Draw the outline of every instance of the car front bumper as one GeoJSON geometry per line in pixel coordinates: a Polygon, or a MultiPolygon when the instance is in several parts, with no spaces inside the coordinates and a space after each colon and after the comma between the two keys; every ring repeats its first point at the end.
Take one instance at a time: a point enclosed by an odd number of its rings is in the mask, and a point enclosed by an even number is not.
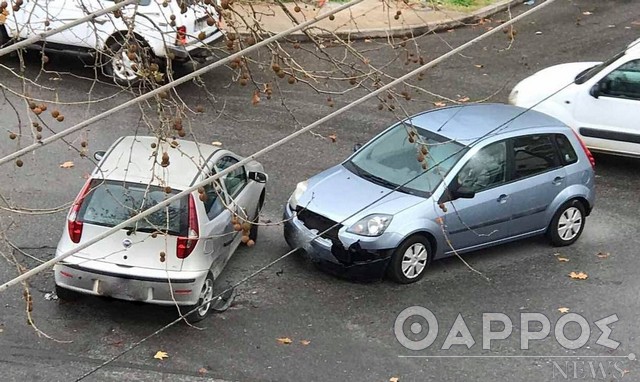
{"type": "Polygon", "coordinates": [[[357,241],[346,249],[342,242],[336,243],[324,237],[318,237],[317,232],[310,230],[295,215],[287,203],[284,213],[284,236],[289,246],[293,249],[299,248],[315,263],[323,269],[339,276],[360,280],[380,279],[384,274],[391,258],[392,249],[362,249],[357,241]]]}
{"type": "Polygon", "coordinates": [[[85,294],[111,297],[131,301],[138,301],[161,305],[195,305],[198,301],[202,287],[208,271],[199,271],[193,272],[157,270],[138,268],[127,268],[119,273],[117,265],[81,259],[71,258],[64,262],[59,263],[54,266],[55,283],[60,287],[85,294]]]}

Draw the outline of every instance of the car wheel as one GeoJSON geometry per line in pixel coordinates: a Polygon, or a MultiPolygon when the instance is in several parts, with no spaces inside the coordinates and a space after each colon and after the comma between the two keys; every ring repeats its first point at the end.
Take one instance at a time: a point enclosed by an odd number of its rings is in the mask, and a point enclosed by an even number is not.
{"type": "Polygon", "coordinates": [[[214,281],[212,276],[210,272],[206,278],[199,296],[198,302],[196,305],[188,306],[184,311],[189,312],[196,309],[194,312],[186,316],[186,320],[190,323],[195,323],[203,320],[211,310],[213,294],[214,281]]]}
{"type": "Polygon", "coordinates": [[[261,212],[264,203],[265,195],[265,191],[263,191],[260,196],[257,208],[256,216],[255,217],[249,233],[249,238],[255,242],[257,242],[258,235],[259,221],[260,212],[261,212]]]}
{"type": "Polygon", "coordinates": [[[392,256],[388,271],[389,276],[395,281],[402,284],[407,284],[415,282],[422,278],[431,260],[431,246],[427,238],[419,235],[414,235],[405,240],[394,252],[392,256]]]}
{"type": "Polygon", "coordinates": [[[141,67],[145,61],[151,61],[152,57],[142,57],[145,55],[150,55],[151,53],[141,41],[134,41],[129,44],[123,44],[124,37],[121,37],[108,44],[107,52],[102,54],[103,59],[102,63],[104,72],[108,77],[112,78],[115,83],[122,86],[128,86],[137,83],[141,78],[140,73],[141,67]],[[135,51],[127,50],[127,45],[135,46],[135,51]]]}
{"type": "Polygon", "coordinates": [[[74,301],[78,299],[80,294],[76,292],[56,285],[55,290],[56,294],[59,299],[59,300],[70,301],[74,301]]]}
{"type": "Polygon", "coordinates": [[[573,244],[580,236],[584,228],[585,222],[585,209],[582,203],[577,200],[571,200],[560,207],[555,214],[547,230],[547,235],[554,246],[565,246],[573,244]]]}

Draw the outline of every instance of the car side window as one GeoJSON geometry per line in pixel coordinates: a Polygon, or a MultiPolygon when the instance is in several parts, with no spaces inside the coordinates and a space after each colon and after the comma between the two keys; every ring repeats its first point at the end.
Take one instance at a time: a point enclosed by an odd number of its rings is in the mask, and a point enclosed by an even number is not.
{"type": "Polygon", "coordinates": [[[557,145],[564,165],[568,165],[577,162],[578,157],[572,145],[567,137],[563,134],[555,134],[555,140],[557,145]]]}
{"type": "Polygon", "coordinates": [[[467,191],[479,192],[502,184],[507,181],[506,174],[506,165],[507,159],[506,141],[501,141],[489,145],[479,150],[476,154],[471,157],[458,174],[457,179],[459,186],[467,191]]]}
{"type": "Polygon", "coordinates": [[[606,76],[600,85],[602,95],[614,97],[628,98],[640,100],[640,60],[634,60],[624,64],[606,76]]]}
{"type": "MultiPolygon", "coordinates": [[[[222,181],[226,188],[228,193],[231,197],[235,197],[242,189],[247,183],[247,178],[246,173],[244,167],[240,167],[222,177],[222,181]]],[[[226,156],[217,161],[215,166],[217,171],[222,171],[231,166],[239,162],[238,160],[230,156],[226,156]]]]}
{"type": "Polygon", "coordinates": [[[217,217],[220,213],[224,211],[225,207],[224,196],[221,188],[218,184],[215,188],[212,182],[211,184],[207,184],[204,188],[204,193],[200,197],[204,205],[207,216],[210,221],[217,217]]]}
{"type": "Polygon", "coordinates": [[[532,135],[513,138],[514,179],[522,178],[542,173],[551,169],[559,167],[559,160],[558,155],[550,136],[551,135],[532,135]]]}

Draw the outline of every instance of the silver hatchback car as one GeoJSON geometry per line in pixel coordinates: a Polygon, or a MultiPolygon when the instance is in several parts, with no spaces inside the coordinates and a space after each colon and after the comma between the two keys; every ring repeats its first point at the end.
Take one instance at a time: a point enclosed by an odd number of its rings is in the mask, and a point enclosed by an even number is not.
{"type": "Polygon", "coordinates": [[[374,138],[342,163],[299,183],[285,207],[285,239],[292,248],[300,248],[314,260],[328,268],[350,276],[380,278],[385,272],[398,283],[411,283],[419,280],[432,260],[545,233],[555,246],[570,245],[579,238],[594,204],[594,158],[574,132],[560,121],[539,112],[502,104],[479,104],[438,109],[421,113],[392,126],[374,138]]]}

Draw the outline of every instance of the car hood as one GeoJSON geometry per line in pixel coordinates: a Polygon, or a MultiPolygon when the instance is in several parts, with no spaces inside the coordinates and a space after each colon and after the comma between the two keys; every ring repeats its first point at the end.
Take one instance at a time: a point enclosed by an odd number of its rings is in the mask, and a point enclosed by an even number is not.
{"type": "Polygon", "coordinates": [[[511,93],[510,99],[510,103],[524,107],[528,107],[557,92],[556,96],[564,93],[574,85],[572,85],[558,92],[562,87],[572,83],[577,75],[583,71],[600,63],[598,62],[577,62],[557,65],[546,68],[526,78],[516,85],[511,93]]]}
{"type": "Polygon", "coordinates": [[[405,209],[426,201],[425,198],[389,189],[362,178],[348,170],[343,165],[337,165],[309,179],[307,190],[300,198],[298,202],[299,207],[306,208],[337,222],[344,221],[344,225],[350,225],[370,214],[381,213],[394,215],[405,209]],[[385,195],[388,195],[379,201],[376,201],[385,195]]]}

